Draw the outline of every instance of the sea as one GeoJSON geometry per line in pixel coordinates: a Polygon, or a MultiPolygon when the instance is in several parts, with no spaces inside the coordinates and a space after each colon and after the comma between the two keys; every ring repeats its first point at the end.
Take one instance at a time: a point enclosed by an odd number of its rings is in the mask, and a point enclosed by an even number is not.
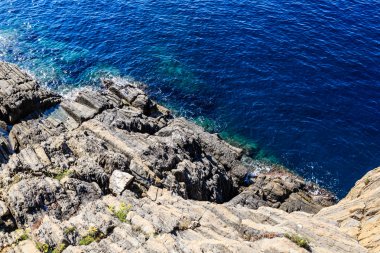
{"type": "Polygon", "coordinates": [[[0,0],[0,60],[17,64],[38,79],[41,84],[64,94],[85,86],[100,88],[99,79],[103,77],[125,78],[146,83],[148,93],[157,101],[170,108],[176,115],[183,116],[205,127],[208,131],[217,133],[226,140],[247,149],[252,158],[284,165],[296,173],[334,192],[339,198],[343,197],[360,177],[380,164],[380,1],[374,0],[174,0],[0,0]]]}

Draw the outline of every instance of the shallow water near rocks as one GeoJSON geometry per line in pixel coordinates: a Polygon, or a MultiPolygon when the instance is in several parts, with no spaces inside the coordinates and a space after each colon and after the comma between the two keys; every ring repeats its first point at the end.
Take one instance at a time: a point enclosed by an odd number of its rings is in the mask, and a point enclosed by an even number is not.
{"type": "Polygon", "coordinates": [[[378,1],[227,1],[223,0],[209,1],[169,1],[41,0],[2,0],[0,4],[0,59],[15,63],[31,72],[45,85],[64,93],[86,85],[97,86],[99,77],[127,77],[147,83],[151,94],[155,99],[173,109],[179,114],[191,118],[211,131],[220,132],[224,138],[258,150],[255,154],[281,163],[305,177],[327,187],[342,197],[363,174],[380,164],[380,33],[379,21],[380,5],[378,1]]]}

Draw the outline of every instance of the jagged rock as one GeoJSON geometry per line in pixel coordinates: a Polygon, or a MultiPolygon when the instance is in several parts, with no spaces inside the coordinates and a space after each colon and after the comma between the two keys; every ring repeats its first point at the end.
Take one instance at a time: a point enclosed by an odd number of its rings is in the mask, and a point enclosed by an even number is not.
{"type": "Polygon", "coordinates": [[[168,110],[152,101],[138,83],[103,80],[106,88],[101,90],[85,90],[56,104],[62,98],[42,89],[28,76],[12,65],[0,63],[0,121],[6,122],[5,133],[0,139],[0,217],[0,247],[9,252],[24,252],[35,250],[30,241],[21,239],[29,238],[44,245],[51,251],[76,252],[290,252],[368,252],[357,241],[373,252],[378,249],[376,196],[378,175],[372,175],[374,183],[364,182],[365,186],[359,193],[352,193],[351,201],[344,201],[331,209],[323,209],[316,215],[298,211],[314,213],[324,207],[332,204],[332,196],[315,185],[311,184],[281,168],[256,161],[252,166],[245,162],[244,150],[231,146],[216,135],[205,132],[202,128],[182,118],[173,118],[168,110]],[[20,234],[16,228],[25,228],[26,236],[20,234]],[[49,107],[42,118],[36,114],[49,107]],[[250,187],[246,185],[247,178],[254,181],[250,187]],[[360,201],[366,202],[366,207],[360,207],[360,201]],[[305,238],[305,245],[296,242],[305,238]],[[365,193],[367,188],[372,190],[370,195],[365,193]],[[26,116],[36,110],[34,115],[26,116]]]}
{"type": "Polygon", "coordinates": [[[137,83],[127,82],[119,85],[114,82],[110,80],[104,80],[104,82],[109,91],[114,94],[122,100],[124,104],[128,104],[132,106],[141,110],[145,115],[149,115],[153,113],[157,110],[156,104],[151,101],[150,99],[137,83]]]}
{"type": "Polygon", "coordinates": [[[121,194],[132,181],[133,180],[133,176],[128,173],[120,171],[121,170],[114,170],[110,178],[109,189],[115,194],[121,194]]]}
{"type": "Polygon", "coordinates": [[[28,75],[22,71],[16,66],[11,64],[0,62],[0,120],[10,123],[16,123],[24,117],[33,112],[34,113],[50,107],[60,101],[60,97],[46,90],[40,88],[38,84],[28,75]]]}
{"type": "MultiPolygon", "coordinates": [[[[243,178],[249,169],[240,162],[244,151],[226,143],[216,135],[207,133],[200,127],[181,118],[173,118],[167,110],[151,101],[140,87],[134,83],[127,82],[122,84],[107,80],[107,90],[88,90],[79,93],[69,100],[65,99],[59,106],[49,110],[48,116],[41,119],[30,119],[14,125],[9,135],[12,147],[17,153],[5,167],[4,174],[4,185],[10,185],[15,175],[22,178],[40,175],[49,175],[56,176],[70,170],[75,178],[89,183],[94,182],[106,193],[109,188],[109,180],[113,171],[118,169],[135,177],[132,188],[139,196],[152,185],[165,187],[185,198],[213,201],[220,203],[228,201],[237,194],[243,178]]],[[[313,201],[308,192],[304,192],[305,197],[313,201]]],[[[307,203],[297,209],[303,210],[307,203]]],[[[259,202],[266,196],[259,196],[259,202]]],[[[291,198],[296,202],[298,198],[291,198]]]]}
{"type": "Polygon", "coordinates": [[[14,218],[19,225],[33,223],[37,217],[41,215],[45,212],[47,212],[54,216],[62,217],[62,215],[67,215],[72,212],[70,204],[68,204],[68,197],[60,186],[58,181],[50,178],[42,179],[35,178],[31,179],[25,179],[11,186],[6,197],[6,202],[14,218]]]}
{"type": "Polygon", "coordinates": [[[71,245],[63,252],[192,252],[294,252],[310,252],[286,237],[292,235],[308,238],[307,248],[314,252],[368,252],[352,238],[341,231],[332,223],[318,219],[309,214],[296,212],[291,214],[272,208],[264,207],[254,210],[243,207],[236,207],[186,200],[173,195],[168,191],[152,187],[152,193],[154,200],[150,198],[137,199],[126,194],[117,197],[107,196],[86,205],[79,214],[63,222],[45,218],[39,229],[35,231],[37,241],[46,242],[52,238],[56,238],[50,245],[57,245],[65,240],[64,229],[70,227],[75,229],[76,242],[87,235],[89,230],[96,228],[102,233],[103,238],[88,245],[71,245]],[[124,204],[131,204],[131,210],[126,212],[126,223],[114,214],[124,204]],[[48,232],[46,228],[54,228],[54,232],[48,232]]]}
{"type": "Polygon", "coordinates": [[[288,212],[299,211],[303,211],[311,213],[315,213],[326,206],[334,205],[335,200],[334,196],[330,193],[321,189],[319,189],[313,184],[305,182],[302,178],[296,176],[283,169],[277,169],[273,168],[270,172],[261,174],[254,178],[253,184],[247,188],[229,202],[230,205],[235,206],[245,206],[251,208],[256,209],[262,206],[267,206],[281,209],[288,212]]]}
{"type": "Polygon", "coordinates": [[[5,197],[6,203],[9,208],[11,213],[19,227],[29,226],[34,224],[42,215],[47,214],[58,219],[64,219],[75,213],[80,204],[101,197],[101,191],[96,183],[89,183],[73,179],[66,179],[61,186],[58,180],[47,177],[45,178],[36,178],[24,179],[10,186],[5,197]]]}

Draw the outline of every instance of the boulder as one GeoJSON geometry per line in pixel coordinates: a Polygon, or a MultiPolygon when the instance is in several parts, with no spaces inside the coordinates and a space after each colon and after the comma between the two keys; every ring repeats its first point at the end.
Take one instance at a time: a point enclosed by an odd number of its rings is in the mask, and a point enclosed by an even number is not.
{"type": "Polygon", "coordinates": [[[112,193],[120,195],[128,186],[132,181],[134,177],[128,173],[118,170],[114,170],[110,178],[110,180],[109,187],[112,192],[112,193]]]}

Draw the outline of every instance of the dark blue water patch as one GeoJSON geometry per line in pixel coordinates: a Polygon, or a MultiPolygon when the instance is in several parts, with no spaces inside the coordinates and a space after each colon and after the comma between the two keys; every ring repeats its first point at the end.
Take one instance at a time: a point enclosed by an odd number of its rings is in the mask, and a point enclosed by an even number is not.
{"type": "Polygon", "coordinates": [[[170,0],[166,1],[86,0],[81,1],[57,0],[2,0],[0,4],[0,59],[16,63],[32,72],[42,83],[63,92],[86,85],[97,86],[99,77],[118,76],[133,78],[149,84],[149,91],[154,98],[172,108],[178,113],[201,123],[207,121],[210,128],[233,142],[237,140],[244,145],[257,148],[259,157],[271,157],[311,180],[316,181],[332,190],[342,197],[363,174],[380,164],[380,15],[380,3],[374,0],[302,1],[230,1],[222,0],[206,1],[170,0]]]}

